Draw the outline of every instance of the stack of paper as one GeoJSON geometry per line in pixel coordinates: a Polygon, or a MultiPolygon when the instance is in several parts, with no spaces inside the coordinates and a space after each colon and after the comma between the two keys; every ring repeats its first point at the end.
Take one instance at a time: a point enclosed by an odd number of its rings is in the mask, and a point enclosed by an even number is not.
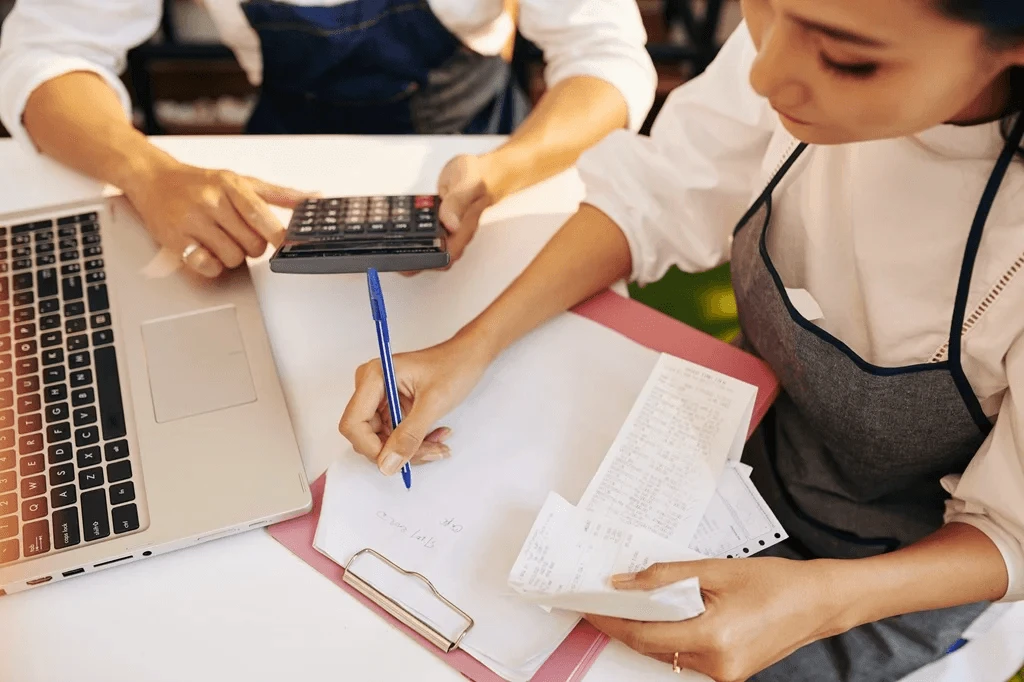
{"type": "Polygon", "coordinates": [[[693,579],[652,592],[621,592],[612,589],[608,579],[613,573],[638,571],[656,562],[693,560],[704,556],[747,555],[780,541],[786,535],[749,480],[750,468],[738,462],[751,418],[756,391],[753,386],[674,357],[662,355],[576,509],[563,500],[548,499],[509,577],[509,585],[529,601],[579,612],[641,620],[683,620],[703,613],[698,581],[693,579]]]}

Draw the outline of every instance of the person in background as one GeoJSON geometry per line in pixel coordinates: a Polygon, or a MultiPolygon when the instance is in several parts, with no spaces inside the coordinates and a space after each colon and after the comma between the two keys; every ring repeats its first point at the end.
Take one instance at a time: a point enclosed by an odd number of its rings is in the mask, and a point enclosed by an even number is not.
{"type": "Polygon", "coordinates": [[[945,655],[992,600],[1024,601],[1024,149],[1024,1],[1007,0],[742,0],[744,22],[705,73],[672,93],[647,138],[617,131],[582,156],[577,166],[587,190],[583,205],[524,272],[491,306],[448,341],[427,350],[394,356],[394,371],[411,409],[394,432],[377,414],[385,395],[379,362],[362,366],[339,430],[385,474],[394,474],[407,461],[433,461],[450,456],[436,423],[469,394],[493,358],[531,329],[624,277],[655,282],[672,265],[699,272],[729,261],[745,349],[761,357],[778,376],[783,390],[743,451],[755,484],[788,532],[788,541],[753,558],[658,564],[636,575],[609,576],[617,589],[648,590],[697,576],[707,611],[683,623],[651,623],[590,616],[592,624],[642,653],[722,682],[894,682],[945,655]]]}
{"type": "MultiPolygon", "coordinates": [[[[456,259],[474,234],[481,212],[502,198],[572,166],[581,152],[617,128],[639,129],[653,101],[656,75],[645,47],[646,36],[634,0],[337,0],[324,3],[316,0],[204,0],[211,18],[260,94],[246,131],[261,134],[406,134],[513,133],[506,143],[486,154],[453,158],[439,175],[440,219],[452,234],[448,246],[456,259]],[[508,66],[516,28],[544,51],[547,91],[532,113],[508,66]]],[[[181,163],[156,147],[131,125],[128,93],[116,75],[125,68],[126,52],[156,32],[163,6],[160,0],[17,0],[0,37],[0,119],[14,137],[70,167],[122,189],[156,240],[201,274],[211,277],[261,254],[284,233],[268,205],[292,206],[306,194],[226,171],[200,168],[181,163]]]]}

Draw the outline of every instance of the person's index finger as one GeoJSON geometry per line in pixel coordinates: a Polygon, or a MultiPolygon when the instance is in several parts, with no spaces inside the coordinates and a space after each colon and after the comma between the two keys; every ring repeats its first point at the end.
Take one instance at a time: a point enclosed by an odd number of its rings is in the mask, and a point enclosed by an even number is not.
{"type": "Polygon", "coordinates": [[[274,205],[286,208],[293,208],[303,200],[320,196],[319,192],[309,192],[277,185],[252,177],[246,177],[255,193],[263,200],[274,205]]]}
{"type": "Polygon", "coordinates": [[[384,385],[378,374],[357,382],[356,388],[339,421],[339,431],[352,445],[356,452],[373,460],[377,459],[383,445],[373,425],[379,417],[377,411],[384,397],[384,385]]]}
{"type": "Polygon", "coordinates": [[[284,227],[270,209],[264,200],[250,187],[243,181],[229,186],[228,196],[237,211],[248,225],[265,240],[277,245],[284,232],[284,227]]]}
{"type": "Polygon", "coordinates": [[[695,624],[697,619],[679,622],[644,622],[594,615],[586,615],[585,619],[602,632],[610,637],[643,654],[673,654],[677,652],[698,652],[707,649],[706,642],[701,641],[695,624]]]}

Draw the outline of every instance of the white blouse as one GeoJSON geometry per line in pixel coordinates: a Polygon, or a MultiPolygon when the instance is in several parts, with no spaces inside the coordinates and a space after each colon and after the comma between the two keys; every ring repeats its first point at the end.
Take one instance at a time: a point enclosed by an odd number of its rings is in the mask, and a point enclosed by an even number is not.
{"type": "MultiPolygon", "coordinates": [[[[0,120],[14,137],[30,145],[20,119],[28,97],[42,82],[73,71],[88,71],[98,73],[118,92],[127,112],[130,98],[117,75],[124,70],[127,50],[143,42],[157,30],[162,10],[162,0],[19,0],[4,24],[0,43],[0,120]]],[[[518,26],[523,35],[544,51],[546,81],[549,86],[573,76],[594,76],[611,84],[621,92],[628,106],[630,128],[639,130],[653,101],[657,77],[645,47],[646,35],[635,0],[518,0],[518,26]]],[[[516,28],[502,0],[428,0],[437,18],[469,47],[484,55],[499,54],[516,28]]],[[[239,0],[204,0],[223,41],[232,48],[251,82],[257,86],[263,77],[259,39],[242,12],[239,0]]],[[[296,5],[335,5],[354,0],[284,0],[296,5]]]]}
{"type": "MultiPolygon", "coordinates": [[[[805,289],[820,307],[821,315],[803,313],[872,364],[885,366],[944,361],[956,288],[967,237],[978,203],[1003,143],[998,123],[966,127],[942,125],[911,137],[836,146],[810,147],[776,191],[787,198],[775,205],[768,247],[786,287],[805,289]]],[[[745,26],[740,27],[705,74],[672,93],[648,139],[619,130],[582,156],[578,167],[587,187],[586,202],[602,210],[620,226],[632,248],[633,278],[642,283],[658,280],[672,264],[693,273],[728,261],[734,225],[797,145],[768,104],[748,84],[756,50],[745,26]]],[[[945,520],[973,524],[993,539],[1006,561],[1010,582],[1006,600],[1024,600],[1024,200],[1024,162],[1014,162],[1004,180],[986,226],[975,267],[962,334],[962,366],[976,394],[995,426],[964,474],[942,480],[951,495],[945,520]]]]}

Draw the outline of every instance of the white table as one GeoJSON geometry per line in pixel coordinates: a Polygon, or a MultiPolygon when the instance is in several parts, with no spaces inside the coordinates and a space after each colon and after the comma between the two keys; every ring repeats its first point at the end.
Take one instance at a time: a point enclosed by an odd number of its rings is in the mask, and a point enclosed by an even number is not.
{"type": "MultiPolygon", "coordinates": [[[[4,682],[202,682],[220,680],[319,682],[325,680],[451,682],[464,679],[300,561],[261,530],[249,534],[0,599],[0,679],[4,682]]],[[[498,138],[201,138],[156,138],[160,145],[186,162],[231,169],[283,184],[331,193],[375,194],[432,191],[438,170],[453,153],[483,151],[497,144],[498,138]]],[[[274,276],[264,260],[252,266],[307,471],[312,480],[347,449],[334,426],[351,390],[352,369],[377,353],[371,338],[363,347],[317,332],[330,303],[331,277],[274,276]],[[317,372],[317,354],[339,352],[348,371],[336,377],[317,372]]],[[[521,270],[577,205],[583,189],[572,171],[522,193],[492,210],[463,260],[450,272],[421,275],[423,300],[434,302],[459,295],[462,309],[481,309],[521,270]]],[[[103,188],[40,158],[23,154],[12,141],[0,141],[0,212],[99,195],[103,188]]],[[[585,682],[680,681],[665,667],[613,644],[598,660],[585,682]]],[[[1007,651],[1023,640],[1024,618],[1017,617],[1003,637],[979,653],[989,660],[1015,656],[1007,651]]],[[[440,312],[433,328],[418,331],[422,343],[441,341],[466,321],[440,312]]],[[[959,660],[978,648],[972,644],[958,652],[959,660]]],[[[707,679],[686,673],[687,682],[707,679]]]]}

